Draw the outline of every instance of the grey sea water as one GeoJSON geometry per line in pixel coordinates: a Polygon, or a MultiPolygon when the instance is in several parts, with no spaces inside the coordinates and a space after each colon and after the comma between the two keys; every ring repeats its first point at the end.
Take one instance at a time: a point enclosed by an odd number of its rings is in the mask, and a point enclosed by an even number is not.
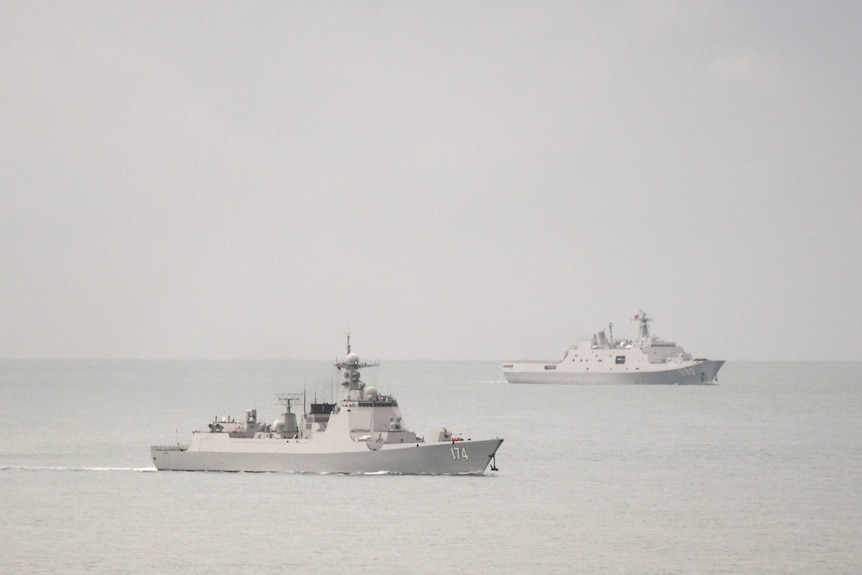
{"type": "Polygon", "coordinates": [[[0,361],[0,573],[277,573],[664,573],[862,573],[862,363],[727,363],[716,386],[537,386],[504,384],[499,362],[390,362],[367,372],[369,382],[398,398],[408,426],[425,435],[442,424],[467,437],[505,437],[497,458],[499,470],[480,477],[371,476],[155,472],[149,461],[148,445],[187,442],[193,429],[203,429],[215,414],[241,416],[252,406],[268,421],[279,415],[275,393],[303,391],[329,400],[335,381],[326,362],[164,362],[0,361]]]}

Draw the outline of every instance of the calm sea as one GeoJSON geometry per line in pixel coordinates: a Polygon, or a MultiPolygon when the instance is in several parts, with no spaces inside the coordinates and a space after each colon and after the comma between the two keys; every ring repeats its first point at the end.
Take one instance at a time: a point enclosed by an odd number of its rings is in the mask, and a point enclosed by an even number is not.
{"type": "Polygon", "coordinates": [[[275,393],[305,391],[328,401],[335,381],[326,362],[171,362],[1,361],[0,376],[0,573],[183,573],[369,573],[620,574],[861,573],[862,562],[862,363],[727,363],[716,386],[527,386],[505,384],[497,362],[392,362],[368,371],[368,382],[398,398],[407,425],[425,436],[441,424],[472,438],[499,436],[506,438],[497,456],[498,471],[479,477],[370,476],[156,472],[150,465],[148,445],[187,442],[193,429],[203,429],[215,415],[244,416],[245,409],[255,407],[262,418],[274,421],[280,410],[275,393]]]}

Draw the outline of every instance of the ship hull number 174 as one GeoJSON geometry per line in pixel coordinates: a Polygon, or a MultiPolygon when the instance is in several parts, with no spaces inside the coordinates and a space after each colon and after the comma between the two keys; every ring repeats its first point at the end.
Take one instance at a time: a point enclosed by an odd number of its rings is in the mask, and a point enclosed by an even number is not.
{"type": "Polygon", "coordinates": [[[468,459],[468,455],[465,448],[460,448],[456,446],[451,447],[451,452],[454,460],[458,460],[462,459],[466,460],[468,459]]]}

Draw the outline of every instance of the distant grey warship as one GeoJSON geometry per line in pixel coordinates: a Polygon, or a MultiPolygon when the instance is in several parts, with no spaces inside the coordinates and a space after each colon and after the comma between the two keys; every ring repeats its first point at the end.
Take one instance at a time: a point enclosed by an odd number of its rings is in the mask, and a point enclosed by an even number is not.
{"type": "Polygon", "coordinates": [[[217,417],[206,431],[194,431],[190,445],[151,446],[151,458],[157,470],[276,472],[438,474],[482,474],[489,465],[495,470],[495,454],[504,439],[470,440],[455,436],[445,428],[440,428],[432,440],[427,441],[406,428],[397,401],[390,395],[385,395],[360,380],[360,369],[377,365],[361,361],[358,355],[351,352],[348,336],[347,356],[335,366],[343,375],[341,400],[337,403],[312,403],[310,411],[302,415],[299,425],[290,405],[300,399],[299,395],[281,395],[286,411],[272,426],[258,421],[256,410],[247,410],[245,421],[217,417]]]}
{"type": "Polygon", "coordinates": [[[509,383],[624,384],[703,384],[717,381],[717,373],[725,361],[694,358],[673,341],[666,341],[649,334],[649,324],[651,320],[646,313],[640,312],[633,317],[639,322],[639,337],[636,341],[626,340],[613,340],[613,324],[609,325],[609,335],[602,330],[590,339],[581,340],[567,352],[561,361],[538,361],[504,362],[503,367],[504,376],[509,383]]]}

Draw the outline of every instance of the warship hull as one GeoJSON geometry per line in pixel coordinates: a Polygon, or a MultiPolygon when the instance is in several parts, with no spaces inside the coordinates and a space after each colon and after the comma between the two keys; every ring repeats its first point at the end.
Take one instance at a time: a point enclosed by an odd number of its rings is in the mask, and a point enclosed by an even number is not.
{"type": "Polygon", "coordinates": [[[583,384],[641,384],[674,385],[709,384],[717,382],[717,373],[725,362],[720,360],[704,360],[688,362],[670,367],[666,364],[655,365],[655,369],[643,368],[632,370],[606,368],[607,372],[597,369],[589,370],[577,369],[568,365],[549,362],[515,362],[504,365],[503,371],[506,381],[510,383],[583,384]]]}
{"type": "Polygon", "coordinates": [[[356,442],[355,449],[332,453],[318,451],[302,441],[233,439],[220,434],[206,434],[216,439],[218,444],[206,447],[151,446],[151,458],[157,470],[245,472],[291,472],[357,474],[380,473],[445,475],[482,474],[492,461],[503,440],[499,439],[471,441],[376,445],[368,445],[363,441],[356,442]]]}

